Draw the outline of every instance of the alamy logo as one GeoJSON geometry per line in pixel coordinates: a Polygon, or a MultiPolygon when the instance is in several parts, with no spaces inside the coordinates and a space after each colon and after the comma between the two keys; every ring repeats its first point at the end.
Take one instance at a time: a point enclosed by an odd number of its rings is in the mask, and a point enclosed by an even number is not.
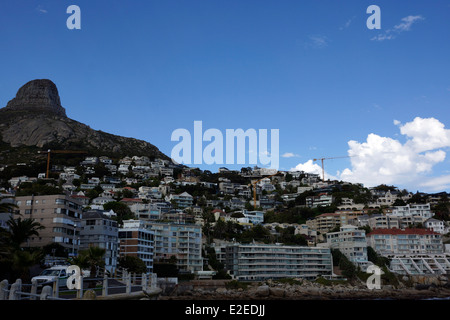
{"type": "Polygon", "coordinates": [[[381,276],[384,272],[381,269],[381,268],[375,265],[371,265],[367,268],[366,273],[371,273],[373,274],[367,278],[366,284],[369,290],[377,289],[377,290],[381,289],[381,276]]]}
{"type": "Polygon", "coordinates": [[[225,135],[218,129],[211,128],[203,132],[203,125],[202,121],[194,121],[193,140],[191,133],[186,129],[180,128],[173,131],[171,137],[171,141],[179,141],[179,143],[172,148],[171,157],[174,162],[187,165],[194,164],[229,164],[227,165],[240,164],[257,165],[259,160],[260,164],[269,168],[278,170],[279,162],[279,129],[270,129],[270,153],[268,149],[268,129],[262,129],[257,130],[250,128],[245,131],[242,129],[226,129],[225,135]],[[204,148],[203,147],[203,142],[209,142],[204,148]]]}
{"type": "Polygon", "coordinates": [[[81,288],[81,272],[79,266],[75,265],[72,265],[67,268],[67,274],[71,274],[68,278],[66,282],[66,284],[67,288],[73,290],[73,289],[80,290],[81,288]]]}

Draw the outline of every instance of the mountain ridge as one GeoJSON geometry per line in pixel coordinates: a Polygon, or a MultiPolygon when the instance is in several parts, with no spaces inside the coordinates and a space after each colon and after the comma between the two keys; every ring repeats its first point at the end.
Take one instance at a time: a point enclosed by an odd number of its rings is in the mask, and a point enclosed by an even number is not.
{"type": "Polygon", "coordinates": [[[38,150],[54,149],[71,150],[82,150],[94,155],[102,155],[114,157],[133,156],[147,156],[151,158],[161,158],[167,160],[171,159],[155,146],[147,141],[117,135],[93,129],[87,125],[69,118],[61,104],[56,85],[51,80],[45,79],[31,80],[19,89],[15,98],[9,101],[6,107],[0,109],[0,163],[25,160],[38,150]]]}

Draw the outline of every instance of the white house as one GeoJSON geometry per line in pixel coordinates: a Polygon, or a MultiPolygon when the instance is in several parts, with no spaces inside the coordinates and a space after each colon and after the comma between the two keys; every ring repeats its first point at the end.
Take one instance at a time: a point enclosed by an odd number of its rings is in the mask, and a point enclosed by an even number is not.
{"type": "Polygon", "coordinates": [[[437,233],[444,234],[448,233],[448,227],[446,226],[444,221],[438,220],[433,218],[429,218],[431,219],[427,219],[424,223],[424,226],[428,229],[430,229],[437,233]]]}

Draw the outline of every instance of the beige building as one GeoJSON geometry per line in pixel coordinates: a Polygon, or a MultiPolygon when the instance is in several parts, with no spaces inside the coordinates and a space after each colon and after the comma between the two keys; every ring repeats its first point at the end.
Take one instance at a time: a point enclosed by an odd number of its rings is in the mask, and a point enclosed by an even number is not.
{"type": "Polygon", "coordinates": [[[318,216],[313,219],[306,221],[307,226],[311,229],[319,232],[322,234],[326,233],[338,226],[349,225],[347,224],[353,225],[357,225],[358,221],[358,217],[364,215],[363,211],[339,211],[334,213],[325,213],[318,216]]]}
{"type": "Polygon", "coordinates": [[[31,218],[45,227],[39,231],[39,236],[32,236],[25,246],[36,247],[41,247],[53,243],[57,243],[63,246],[69,254],[77,254],[79,248],[80,240],[79,234],[81,225],[82,211],[82,204],[66,195],[46,195],[42,196],[26,196],[16,197],[16,202],[19,211],[23,218],[31,218]]]}

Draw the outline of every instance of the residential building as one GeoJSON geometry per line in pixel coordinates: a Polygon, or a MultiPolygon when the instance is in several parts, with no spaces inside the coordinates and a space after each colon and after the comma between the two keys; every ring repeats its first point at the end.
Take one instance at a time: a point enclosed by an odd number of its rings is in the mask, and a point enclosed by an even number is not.
{"type": "Polygon", "coordinates": [[[431,230],[425,229],[413,228],[399,229],[394,228],[390,229],[375,229],[366,236],[368,243],[374,250],[383,255],[396,254],[439,254],[443,253],[444,249],[442,241],[442,235],[431,230]]]}
{"type": "Polygon", "coordinates": [[[24,196],[16,197],[16,202],[19,211],[23,218],[31,218],[45,227],[39,231],[39,236],[31,236],[25,246],[36,247],[41,247],[53,243],[57,243],[64,247],[68,253],[77,254],[80,243],[79,236],[81,224],[82,212],[82,204],[67,195],[45,195],[41,196],[24,196]]]}
{"type": "Polygon", "coordinates": [[[137,219],[142,220],[158,220],[162,218],[161,211],[161,210],[156,203],[134,203],[129,206],[130,210],[134,213],[137,219]]]}
{"type": "Polygon", "coordinates": [[[80,250],[87,249],[92,246],[93,246],[105,249],[105,254],[104,258],[105,264],[105,269],[112,273],[116,269],[117,265],[118,243],[118,229],[117,222],[109,217],[99,210],[93,210],[83,213],[83,219],[81,220],[80,243],[80,250]]]}
{"type": "Polygon", "coordinates": [[[306,197],[306,203],[307,207],[313,208],[318,207],[329,206],[333,203],[333,199],[332,195],[322,194],[318,196],[312,196],[306,197]]]}
{"type": "Polygon", "coordinates": [[[332,276],[332,258],[330,249],[326,248],[297,246],[290,246],[278,244],[239,244],[237,243],[226,247],[226,269],[233,278],[237,280],[257,280],[259,281],[268,279],[293,278],[315,279],[319,276],[332,276]]]}
{"type": "Polygon", "coordinates": [[[444,221],[435,219],[433,218],[428,218],[424,223],[425,228],[430,229],[440,234],[444,234],[448,233],[449,230],[444,221]]]}
{"type": "Polygon", "coordinates": [[[145,226],[143,221],[137,220],[123,220],[123,227],[119,229],[118,235],[120,244],[119,249],[119,257],[132,256],[137,257],[144,261],[147,268],[148,273],[152,273],[153,271],[154,244],[155,238],[155,233],[147,228],[145,226]]]}
{"type": "Polygon", "coordinates": [[[399,218],[391,215],[377,214],[373,214],[372,216],[368,217],[367,221],[370,228],[373,229],[383,229],[400,228],[400,222],[399,218]]]}
{"type": "Polygon", "coordinates": [[[425,220],[431,218],[433,215],[432,211],[431,213],[431,208],[429,203],[425,204],[409,204],[405,206],[395,206],[393,207],[391,215],[395,216],[404,217],[411,216],[415,217],[419,217],[425,220]]]}
{"type": "Polygon", "coordinates": [[[310,229],[315,230],[321,233],[321,234],[326,233],[340,224],[340,217],[339,213],[324,213],[311,220],[307,220],[306,223],[310,229]]]}
{"type": "Polygon", "coordinates": [[[334,249],[338,249],[352,262],[359,265],[364,272],[369,264],[367,253],[367,242],[364,230],[360,230],[355,226],[348,225],[340,226],[340,231],[336,232],[326,233],[327,240],[327,244],[330,248],[334,249]]]}
{"type": "Polygon", "coordinates": [[[178,195],[172,194],[166,196],[166,201],[173,202],[181,209],[189,207],[193,205],[193,198],[189,193],[185,192],[182,193],[178,195]]]}
{"type": "Polygon", "coordinates": [[[171,223],[151,221],[145,221],[146,226],[155,233],[155,255],[154,257],[155,261],[166,261],[174,255],[177,260],[177,266],[181,272],[195,272],[203,270],[203,264],[201,248],[202,244],[202,230],[200,225],[171,223]]]}
{"type": "Polygon", "coordinates": [[[264,221],[264,212],[260,211],[251,211],[244,209],[242,212],[242,213],[247,221],[246,222],[254,224],[262,224],[264,221]]]}

